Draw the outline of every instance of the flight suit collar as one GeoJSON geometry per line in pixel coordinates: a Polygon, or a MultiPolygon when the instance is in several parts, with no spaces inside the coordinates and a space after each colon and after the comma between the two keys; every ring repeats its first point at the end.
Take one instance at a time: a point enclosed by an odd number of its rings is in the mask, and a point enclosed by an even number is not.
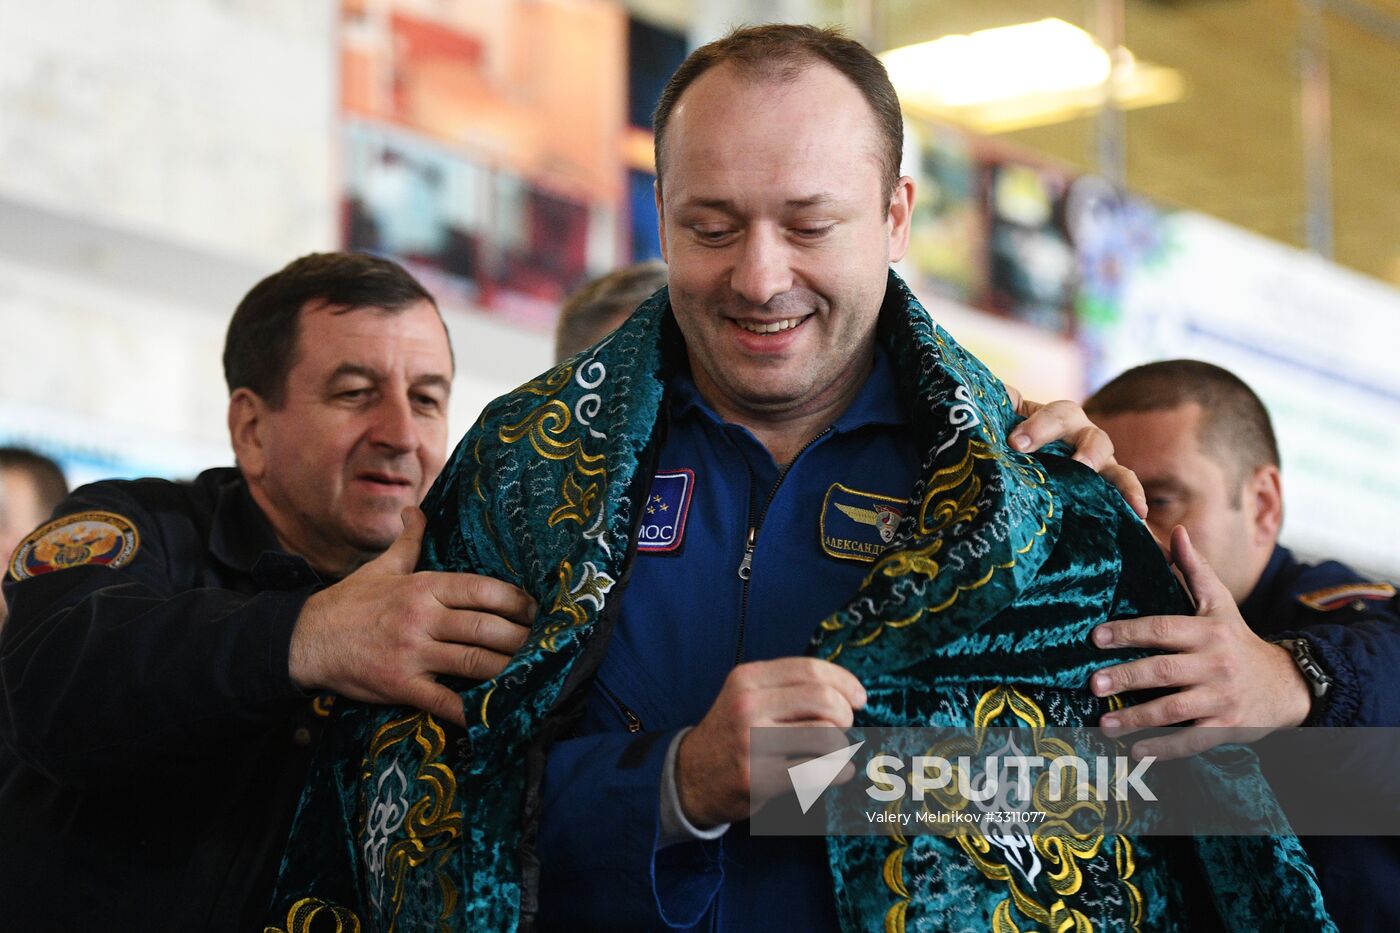
{"type": "Polygon", "coordinates": [[[1278,576],[1288,567],[1296,562],[1289,550],[1276,544],[1265,568],[1249,594],[1239,607],[1242,616],[1250,627],[1256,631],[1260,630],[1256,623],[1266,623],[1270,608],[1269,604],[1274,598],[1278,576]]]}
{"type": "MultiPolygon", "coordinates": [[[[877,345],[872,369],[854,400],[830,427],[834,433],[843,433],[872,425],[903,425],[908,423],[908,417],[901,403],[892,365],[884,348],[877,345]]],[[[670,379],[671,411],[676,418],[692,413],[700,413],[721,426],[725,423],[703,398],[687,366],[682,368],[670,379]]]]}
{"type": "Polygon", "coordinates": [[[211,525],[209,545],[211,554],[222,563],[238,572],[249,574],[260,587],[275,589],[290,589],[323,582],[306,560],[283,549],[266,517],[253,499],[243,478],[235,469],[219,483],[211,525]]]}

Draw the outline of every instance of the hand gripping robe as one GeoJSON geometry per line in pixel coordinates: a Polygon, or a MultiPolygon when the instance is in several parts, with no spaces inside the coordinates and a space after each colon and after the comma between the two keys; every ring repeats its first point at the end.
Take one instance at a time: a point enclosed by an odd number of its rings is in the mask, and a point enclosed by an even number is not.
{"type": "MultiPolygon", "coordinates": [[[[539,863],[534,848],[546,751],[566,730],[603,653],[626,584],[637,504],[650,475],[648,456],[668,373],[685,352],[663,289],[606,341],[492,403],[460,444],[423,506],[430,519],[422,566],[490,575],[520,585],[542,605],[529,642],[498,679],[459,685],[468,720],[466,733],[410,710],[342,705],[301,802],[276,894],[269,931],[531,928],[537,909],[539,863]]],[[[1091,670],[1130,653],[1105,654],[1088,641],[1093,626],[1110,618],[1191,611],[1149,535],[1108,484],[1060,455],[1015,453],[1003,442],[1016,417],[1002,385],[933,322],[893,272],[879,322],[910,416],[923,467],[896,535],[846,609],[814,622],[810,652],[850,668],[868,688],[869,704],[855,719],[863,726],[1091,725],[1117,701],[1094,698],[1085,687],[1091,670]]],[[[1057,834],[1037,829],[1030,851],[1011,856],[977,836],[832,836],[827,846],[839,921],[846,930],[1185,930],[1204,922],[1231,930],[1330,929],[1311,867],[1292,837],[1170,838],[1057,834]]],[[[1191,760],[1206,791],[1254,809],[1284,828],[1250,752],[1237,748],[1191,760]]]]}

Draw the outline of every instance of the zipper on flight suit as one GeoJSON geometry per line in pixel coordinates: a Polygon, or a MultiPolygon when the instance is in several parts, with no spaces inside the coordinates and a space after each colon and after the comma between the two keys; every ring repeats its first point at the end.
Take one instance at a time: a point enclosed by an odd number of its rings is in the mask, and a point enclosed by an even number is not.
{"type": "Polygon", "coordinates": [[[600,678],[594,681],[598,687],[613,703],[623,717],[626,725],[627,732],[635,734],[643,731],[643,724],[639,717],[621,701],[619,697],[602,682],[600,678]]]}
{"type": "Polygon", "coordinates": [[[756,538],[778,489],[796,461],[804,452],[833,429],[830,425],[806,442],[780,471],[765,500],[762,509],[755,518],[751,502],[748,529],[744,553],[738,569],[738,575],[742,581],[741,600],[741,610],[734,664],[737,665],[743,661],[745,633],[752,563],[756,542],[756,538]]]}

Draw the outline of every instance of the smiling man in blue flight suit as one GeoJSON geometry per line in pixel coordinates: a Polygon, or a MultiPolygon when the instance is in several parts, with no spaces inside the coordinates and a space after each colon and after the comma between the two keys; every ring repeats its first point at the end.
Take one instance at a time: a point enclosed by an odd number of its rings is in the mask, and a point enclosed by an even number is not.
{"type": "MultiPolygon", "coordinates": [[[[1255,393],[1233,373],[1208,363],[1185,359],[1156,362],[1130,369],[1103,386],[1084,404],[1114,441],[1120,459],[1140,474],[1149,499],[1148,523],[1162,536],[1182,523],[1221,578],[1219,620],[1213,627],[1191,617],[1166,618],[1152,637],[1140,621],[1109,623],[1106,644],[1149,643],[1170,653],[1104,670],[1095,691],[1106,694],[1122,689],[1171,688],[1169,695],[1122,712],[1124,729],[1173,724],[1186,718],[1210,725],[1280,728],[1300,725],[1378,727],[1400,725],[1400,598],[1392,584],[1374,581],[1335,561],[1307,565],[1277,543],[1284,515],[1280,460],[1269,414],[1255,393]]],[[[1317,869],[1329,909],[1343,931],[1388,931],[1400,928],[1400,908],[1392,894],[1400,877],[1400,839],[1393,837],[1311,837],[1303,841],[1317,869]]],[[[1265,770],[1293,765],[1270,757],[1264,744],[1265,770]]]]}
{"type": "Polygon", "coordinates": [[[736,921],[777,916],[790,929],[833,930],[837,916],[823,846],[809,839],[760,839],[726,829],[749,812],[746,742],[749,726],[805,722],[849,726],[866,693],[855,675],[829,662],[801,657],[815,621],[829,616],[857,589],[883,545],[877,507],[902,508],[920,467],[887,357],[876,350],[873,321],[886,289],[883,269],[906,248],[912,190],[906,178],[891,185],[870,169],[876,159],[889,179],[897,177],[899,153],[875,150],[874,113],[855,84],[830,65],[808,64],[800,82],[759,81],[719,64],[661,103],[657,119],[658,199],[673,308],[690,356],[689,370],[671,381],[667,427],[644,515],[626,599],[576,738],[559,743],[549,754],[539,846],[543,862],[543,926],[606,925],[609,914],[620,928],[736,921]],[[615,766],[618,728],[671,737],[663,765],[660,852],[652,855],[657,778],[652,768],[615,766]],[[596,835],[578,829],[595,812],[623,855],[623,883],[654,877],[655,891],[619,891],[620,897],[597,897],[596,835]],[[618,799],[643,812],[635,824],[611,824],[618,799]],[[725,125],[734,109],[751,112],[745,126],[725,125]]]}
{"type": "Polygon", "coordinates": [[[832,930],[840,925],[825,847],[811,839],[761,838],[730,826],[782,789],[751,786],[747,758],[749,728],[777,724],[849,725],[868,697],[849,670],[803,655],[815,619],[827,619],[857,590],[894,534],[922,466],[889,357],[875,342],[874,314],[886,299],[882,269],[906,248],[912,187],[903,177],[880,192],[872,161],[894,179],[900,153],[875,149],[871,126],[898,120],[849,73],[818,61],[792,62],[766,80],[700,52],[674,77],[657,113],[658,205],[670,274],[670,302],[689,360],[670,380],[659,449],[624,601],[574,734],[550,748],[542,788],[540,922],[545,929],[756,928],[778,918],[787,929],[832,930]]]}
{"type": "MultiPolygon", "coordinates": [[[[347,929],[686,929],[909,930],[1010,928],[1198,930],[1203,912],[1232,929],[1330,929],[1310,867],[1291,838],[1165,840],[1101,835],[1070,852],[1053,839],[993,853],[932,836],[755,837],[739,822],[785,789],[750,770],[749,729],[774,724],[986,727],[1009,718],[1036,726],[1092,723],[1122,702],[1091,695],[1092,627],[1108,620],[1188,607],[1149,533],[1110,487],[1057,452],[1024,457],[1007,444],[1017,409],[1003,386],[935,324],[890,266],[908,246],[914,182],[899,174],[903,115],[882,64],[861,45],[825,29],[781,24],[740,30],[691,54],[669,83],[655,114],[659,207],[669,283],[608,338],[488,405],[425,500],[424,566],[484,573],[519,585],[542,606],[528,642],[497,678],[455,684],[468,716],[457,732],[420,713],[342,705],[301,803],[273,905],[274,930],[304,929],[322,915],[347,929]]],[[[1276,814],[1254,761],[1240,756],[1199,766],[1201,791],[1276,814]]]]}
{"type": "MultiPolygon", "coordinates": [[[[852,674],[825,661],[800,657],[815,620],[828,617],[857,589],[885,543],[880,509],[893,509],[896,522],[919,470],[888,358],[878,352],[869,377],[844,413],[781,464],[748,428],[723,420],[685,375],[673,382],[670,421],[645,509],[627,598],[578,731],[585,737],[563,741],[550,754],[539,848],[545,860],[544,926],[567,927],[587,886],[594,883],[596,835],[578,832],[575,813],[607,813],[597,801],[625,799],[655,810],[656,774],[647,768],[617,768],[609,751],[619,743],[619,730],[662,736],[677,732],[665,757],[656,890],[605,901],[619,928],[643,927],[661,920],[686,926],[697,921],[723,880],[723,894],[714,911],[721,924],[727,914],[779,917],[794,930],[832,929],[836,916],[823,846],[810,839],[763,839],[725,829],[748,813],[749,799],[743,791],[747,726],[805,722],[849,726],[853,707],[863,706],[864,690],[852,674]],[[673,890],[666,889],[670,859],[676,859],[673,890]]],[[[652,854],[651,825],[600,826],[633,858],[632,878],[647,878],[652,854]]]]}

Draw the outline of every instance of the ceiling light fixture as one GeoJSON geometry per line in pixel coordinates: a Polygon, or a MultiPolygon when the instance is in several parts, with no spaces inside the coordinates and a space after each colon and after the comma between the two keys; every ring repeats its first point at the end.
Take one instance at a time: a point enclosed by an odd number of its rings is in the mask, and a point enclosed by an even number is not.
{"type": "Polygon", "coordinates": [[[1048,19],[941,38],[888,51],[881,56],[904,105],[912,111],[956,122],[980,132],[995,133],[1070,119],[1091,113],[1107,100],[1109,80],[1114,77],[1116,103],[1125,109],[1167,103],[1184,95],[1184,79],[1172,69],[1137,61],[1126,51],[1117,75],[1112,75],[1110,55],[1086,32],[1062,19],[1048,19]]]}

